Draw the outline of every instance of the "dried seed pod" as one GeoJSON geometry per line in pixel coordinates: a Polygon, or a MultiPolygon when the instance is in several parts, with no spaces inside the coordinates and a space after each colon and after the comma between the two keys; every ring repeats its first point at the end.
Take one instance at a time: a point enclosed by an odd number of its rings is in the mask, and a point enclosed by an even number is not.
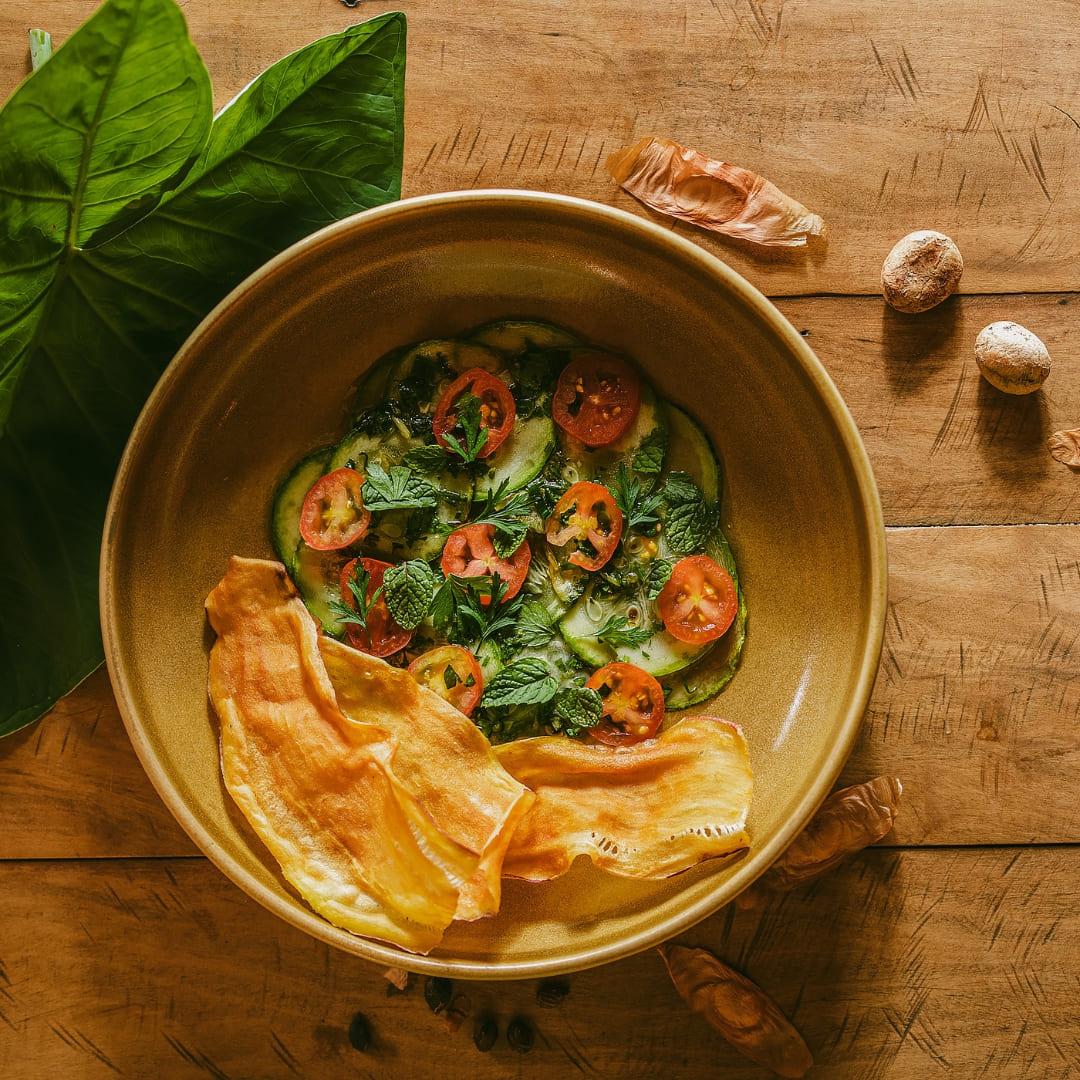
{"type": "Polygon", "coordinates": [[[477,1020],[473,1033],[473,1041],[478,1051],[485,1053],[490,1051],[494,1046],[498,1036],[498,1026],[496,1020],[490,1015],[477,1020]]]}
{"type": "Polygon", "coordinates": [[[1012,321],[999,321],[986,326],[978,335],[975,342],[975,359],[984,378],[997,389],[1013,395],[1024,395],[1039,389],[1050,372],[1050,356],[1043,342],[1029,330],[1012,321]]]}
{"type": "Polygon", "coordinates": [[[520,1054],[525,1054],[532,1050],[534,1039],[534,1033],[530,1024],[522,1018],[517,1018],[511,1021],[507,1029],[507,1040],[510,1047],[520,1054]]]}
{"type": "Polygon", "coordinates": [[[360,1052],[366,1052],[371,1043],[371,1032],[370,1025],[364,1014],[358,1012],[353,1016],[348,1029],[348,1039],[353,1048],[360,1052]]]}
{"type": "Polygon", "coordinates": [[[802,1037],[769,996],[750,980],[725,964],[706,949],[664,944],[659,949],[675,987],[693,1010],[700,1013],[735,1049],[754,1062],[771,1069],[782,1077],[801,1078],[813,1064],[813,1059],[802,1037]]]}
{"type": "Polygon", "coordinates": [[[1047,447],[1052,457],[1056,460],[1075,470],[1080,470],[1080,429],[1072,429],[1054,433],[1047,441],[1047,447]]]}
{"type": "Polygon", "coordinates": [[[442,977],[430,976],[425,980],[424,989],[424,998],[430,1009],[434,1014],[439,1014],[446,1010],[450,1003],[453,995],[453,988],[450,980],[442,977]]]}
{"type": "Polygon", "coordinates": [[[708,157],[665,138],[646,138],[609,156],[606,164],[614,180],[637,199],[658,212],[690,222],[701,227],[767,246],[804,246],[809,236],[820,236],[825,230],[824,221],[763,177],[747,169],[708,157]]]}
{"type": "Polygon", "coordinates": [[[442,1016],[443,1022],[450,1033],[456,1032],[471,1013],[471,1001],[467,995],[461,993],[454,995],[442,1016]]]}
{"type": "Polygon", "coordinates": [[[900,806],[902,786],[897,778],[877,777],[872,780],[837,791],[830,795],[788,848],[765,874],[736,899],[737,906],[744,909],[754,907],[765,900],[769,894],[786,892],[812,881],[831,870],[844,859],[882,838],[890,831],[900,806]]]}
{"type": "Polygon", "coordinates": [[[938,305],[954,293],[959,284],[963,269],[962,257],[955,243],[944,234],[930,230],[921,230],[909,234],[897,242],[884,261],[881,273],[881,287],[884,298],[891,307],[905,313],[920,313],[938,305]]]}
{"type": "Polygon", "coordinates": [[[548,979],[539,984],[536,991],[536,1000],[538,1005],[545,1008],[555,1008],[561,1005],[569,993],[570,989],[569,983],[560,979],[548,979]]]}

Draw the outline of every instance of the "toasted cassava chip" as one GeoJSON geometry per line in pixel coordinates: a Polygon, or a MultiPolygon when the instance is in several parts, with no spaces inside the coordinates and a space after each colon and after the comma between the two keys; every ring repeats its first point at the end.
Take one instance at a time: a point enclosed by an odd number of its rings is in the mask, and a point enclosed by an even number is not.
{"type": "Polygon", "coordinates": [[[559,736],[542,736],[496,746],[496,753],[508,772],[536,793],[536,799],[513,836],[503,866],[504,875],[535,881],[548,880],[564,873],[578,855],[587,854],[598,868],[623,877],[662,879],[705,860],[748,847],[746,822],[752,794],[752,774],[746,742],[738,725],[700,715],[683,719],[656,738],[630,747],[589,745],[559,736]]]}
{"type": "Polygon", "coordinates": [[[407,672],[324,636],[320,641],[321,652],[341,709],[355,721],[377,725],[398,740],[392,768],[441,831],[477,855],[479,862],[473,877],[462,885],[456,918],[468,920],[497,912],[500,900],[503,856],[515,827],[534,799],[531,793],[504,770],[488,741],[472,721],[438,695],[422,686],[407,672]]]}
{"type": "MultiPolygon", "coordinates": [[[[342,710],[320,654],[318,628],[279,563],[233,557],[224,578],[207,599],[207,612],[217,636],[210,655],[209,691],[221,723],[222,770],[227,789],[255,831],[280,864],[283,875],[315,910],[337,926],[417,952],[429,952],[458,913],[462,892],[477,877],[487,845],[476,841],[471,847],[439,829],[416,793],[400,780],[394,765],[400,742],[394,733],[378,724],[351,720],[342,710]]],[[[500,792],[513,782],[502,777],[500,792]]],[[[423,743],[424,727],[413,734],[423,743]]],[[[438,706],[431,711],[438,724],[438,706]]]]}

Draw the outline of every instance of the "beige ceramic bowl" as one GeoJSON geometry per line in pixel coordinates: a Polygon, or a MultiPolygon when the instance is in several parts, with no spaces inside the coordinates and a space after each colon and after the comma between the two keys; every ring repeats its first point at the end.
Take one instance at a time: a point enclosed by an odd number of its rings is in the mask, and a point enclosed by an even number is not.
{"type": "Polygon", "coordinates": [[[719,261],[661,227],[599,204],[535,192],[475,191],[407,200],[337,223],[300,242],[256,272],[213,311],[182,348],[149,400],[123,458],[108,512],[101,567],[101,608],[109,670],[130,737],[153,783],[182,826],[225,874],[271,911],[323,941],[382,964],[470,978],[517,978],[585,968],[641,950],[696,923],[733,898],[780,854],[828,793],[853,744],[871,689],[881,645],[886,589],[885,541],[875,482],[856,429],[834,386],[803,340],[763,296],[719,261]],[[749,605],[748,638],[739,672],[720,698],[696,709],[739,722],[748,736],[756,778],[751,851],[739,862],[698,868],[663,882],[627,881],[599,873],[581,859],[565,877],[539,886],[507,881],[498,917],[452,927],[440,948],[424,959],[350,935],[317,917],[285,884],[271,858],[233,808],[220,779],[216,723],[205,692],[210,639],[202,604],[232,555],[272,556],[267,517],[275,486],[300,454],[343,433],[346,391],[374,360],[393,347],[428,337],[453,335],[488,319],[511,316],[549,319],[634,358],[664,394],[694,415],[708,430],[726,465],[730,507],[726,520],[749,605]]]}

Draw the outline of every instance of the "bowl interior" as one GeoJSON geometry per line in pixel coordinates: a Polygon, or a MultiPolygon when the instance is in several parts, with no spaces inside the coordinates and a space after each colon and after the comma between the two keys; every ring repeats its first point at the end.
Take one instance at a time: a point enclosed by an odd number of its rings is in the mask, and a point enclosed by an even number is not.
{"type": "Polygon", "coordinates": [[[826,795],[850,749],[870,691],[881,643],[885,586],[884,538],[874,483],[859,437],[836,391],[804,342],[769,303],[734,273],[690,243],[625,213],[564,197],[508,192],[474,192],[409,200],[340,223],[310,237],[260,270],[212,313],[179,353],[144,410],[122,462],[109,510],[102,559],[102,611],[108,663],[122,713],[144,767],[180,823],[223,871],[265,906],[322,940],[382,963],[469,977],[511,978],[585,967],[655,944],[713,912],[767,867],[826,795]],[[497,918],[453,926],[438,949],[424,959],[335,930],[295,896],[233,806],[220,780],[216,722],[205,693],[209,632],[202,604],[233,554],[272,557],[267,518],[275,486],[302,453],[343,435],[348,389],[373,361],[393,347],[428,337],[454,335],[490,318],[511,316],[551,320],[635,359],[661,393],[688,410],[707,429],[726,466],[728,505],[725,521],[749,604],[748,637],[738,675],[715,701],[694,709],[741,723],[749,739],[756,778],[750,854],[735,862],[702,866],[667,881],[644,883],[609,877],[580,862],[563,878],[540,886],[508,882],[497,918]]]}

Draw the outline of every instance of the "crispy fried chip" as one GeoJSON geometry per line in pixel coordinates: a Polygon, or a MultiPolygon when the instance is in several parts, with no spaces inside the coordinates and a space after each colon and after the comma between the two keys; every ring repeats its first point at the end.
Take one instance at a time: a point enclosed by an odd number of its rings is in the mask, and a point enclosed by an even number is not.
{"type": "Polygon", "coordinates": [[[498,758],[511,775],[536,792],[537,798],[512,837],[503,866],[504,875],[535,881],[548,880],[566,872],[577,855],[587,854],[598,868],[624,877],[663,878],[684,870],[703,860],[731,853],[749,845],[745,828],[752,792],[752,776],[747,745],[739,727],[723,720],[700,716],[685,718],[650,741],[626,748],[584,744],[559,736],[525,739],[495,747],[498,758]]]}
{"type": "Polygon", "coordinates": [[[458,911],[460,888],[476,874],[480,856],[443,834],[391,769],[398,741],[377,724],[356,724],[342,713],[319,652],[319,631],[279,563],[232,557],[225,577],[206,600],[209,619],[218,636],[210,656],[209,692],[221,722],[222,766],[226,787],[259,837],[279,862],[284,875],[313,908],[335,925],[418,952],[429,952],[458,911]]]}
{"type": "Polygon", "coordinates": [[[426,810],[439,830],[476,854],[479,861],[475,875],[462,886],[456,918],[470,920],[497,912],[500,900],[503,856],[515,827],[534,799],[531,793],[504,770],[488,741],[472,721],[438,695],[420,685],[406,672],[324,636],[320,641],[321,652],[341,709],[353,720],[381,727],[398,740],[393,769],[408,789],[426,810]]]}

